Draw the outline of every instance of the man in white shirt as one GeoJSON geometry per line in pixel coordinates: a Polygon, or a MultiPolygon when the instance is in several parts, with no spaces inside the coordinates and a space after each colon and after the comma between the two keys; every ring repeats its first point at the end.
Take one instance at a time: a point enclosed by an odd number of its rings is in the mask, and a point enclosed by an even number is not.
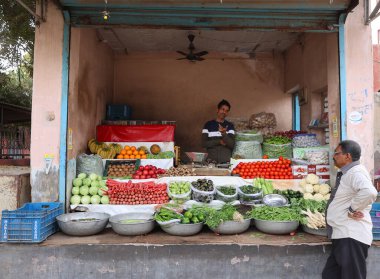
{"type": "Polygon", "coordinates": [[[370,175],[364,166],[360,165],[361,148],[355,141],[347,140],[340,142],[335,151],[333,157],[335,165],[341,170],[337,173],[336,185],[331,194],[327,207],[326,216],[328,236],[332,241],[332,250],[322,274],[322,279],[366,279],[366,260],[368,253],[368,249],[372,242],[372,223],[370,215],[371,204],[376,200],[377,192],[372,183],[370,175]]]}

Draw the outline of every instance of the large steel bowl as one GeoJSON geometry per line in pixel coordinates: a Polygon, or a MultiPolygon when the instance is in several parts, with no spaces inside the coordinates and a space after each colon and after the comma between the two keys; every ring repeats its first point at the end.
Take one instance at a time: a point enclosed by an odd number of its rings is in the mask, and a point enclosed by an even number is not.
{"type": "Polygon", "coordinates": [[[108,222],[110,215],[105,213],[91,212],[81,212],[77,213],[70,213],[61,215],[56,218],[58,223],[59,228],[66,234],[74,236],[87,236],[96,234],[102,231],[106,226],[108,222]],[[96,220],[89,220],[94,219],[96,220]]]}
{"type": "Polygon", "coordinates": [[[243,222],[233,221],[226,221],[222,223],[217,227],[213,229],[211,228],[212,231],[219,234],[227,234],[227,235],[243,233],[244,232],[249,228],[251,223],[251,219],[244,219],[244,221],[243,222]]]}
{"type": "Polygon", "coordinates": [[[130,213],[118,214],[111,217],[109,221],[113,229],[117,234],[131,236],[147,234],[151,232],[154,229],[155,223],[153,219],[153,215],[148,213],[140,213],[136,212],[134,213],[130,213]],[[124,220],[139,220],[135,223],[123,223],[124,220]]]}
{"type": "Polygon", "coordinates": [[[278,194],[268,194],[263,197],[263,203],[269,206],[274,207],[279,207],[284,206],[288,204],[288,201],[286,197],[282,195],[278,194]]]}
{"type": "Polygon", "coordinates": [[[314,229],[310,228],[305,225],[303,225],[301,226],[304,232],[315,235],[323,236],[327,237],[327,229],[325,228],[318,229],[314,229]]]}
{"type": "Polygon", "coordinates": [[[164,225],[160,225],[161,229],[167,233],[171,235],[180,236],[189,236],[197,234],[202,230],[203,224],[203,223],[190,224],[172,223],[170,224],[164,225]]]}
{"type": "Polygon", "coordinates": [[[288,234],[294,231],[298,228],[300,222],[296,221],[275,221],[261,220],[255,219],[255,225],[257,229],[265,233],[272,234],[288,234]]]}

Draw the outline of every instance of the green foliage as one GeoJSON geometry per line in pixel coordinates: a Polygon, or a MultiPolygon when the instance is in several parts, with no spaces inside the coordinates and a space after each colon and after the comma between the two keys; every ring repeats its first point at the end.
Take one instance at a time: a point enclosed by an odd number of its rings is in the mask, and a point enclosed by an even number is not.
{"type": "MultiPolygon", "coordinates": [[[[0,3],[0,102],[9,103],[27,107],[31,107],[32,82],[33,66],[34,34],[35,24],[32,16],[14,0],[2,0],[0,3]]],[[[35,9],[35,0],[22,0],[33,10],[35,9]]]]}

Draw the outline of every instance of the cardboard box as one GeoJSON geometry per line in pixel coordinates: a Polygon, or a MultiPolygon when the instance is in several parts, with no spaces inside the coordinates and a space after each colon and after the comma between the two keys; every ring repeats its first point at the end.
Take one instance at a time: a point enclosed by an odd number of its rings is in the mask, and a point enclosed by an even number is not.
{"type": "Polygon", "coordinates": [[[294,176],[299,179],[301,179],[305,177],[309,174],[315,174],[318,176],[322,179],[330,179],[330,166],[328,165],[295,165],[297,166],[292,166],[292,170],[293,176],[294,176]]]}

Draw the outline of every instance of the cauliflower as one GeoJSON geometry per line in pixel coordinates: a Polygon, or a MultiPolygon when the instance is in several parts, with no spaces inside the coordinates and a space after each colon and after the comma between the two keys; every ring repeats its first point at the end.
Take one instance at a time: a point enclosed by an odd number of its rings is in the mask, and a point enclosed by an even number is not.
{"type": "Polygon", "coordinates": [[[324,200],[329,200],[330,198],[330,193],[325,195],[324,196],[324,200]]]}
{"type": "Polygon", "coordinates": [[[322,194],[318,193],[316,193],[313,197],[314,200],[319,201],[319,202],[324,200],[324,196],[322,194]]]}
{"type": "Polygon", "coordinates": [[[320,194],[325,195],[329,193],[330,191],[331,190],[329,185],[327,184],[321,184],[319,189],[319,193],[322,193],[320,194]]]}
{"type": "Polygon", "coordinates": [[[313,195],[310,193],[304,193],[303,198],[306,199],[313,199],[313,195]]]}
{"type": "Polygon", "coordinates": [[[306,182],[309,184],[318,184],[319,182],[319,177],[317,175],[313,174],[308,174],[306,177],[306,182]]]}
{"type": "Polygon", "coordinates": [[[315,193],[319,193],[320,189],[320,185],[319,184],[315,184],[313,187],[313,189],[315,193]]]}
{"type": "Polygon", "coordinates": [[[305,189],[305,193],[313,193],[314,190],[313,185],[309,184],[306,184],[304,188],[305,189]]]}
{"type": "Polygon", "coordinates": [[[307,183],[305,179],[302,179],[299,184],[303,189],[307,183]]]}

